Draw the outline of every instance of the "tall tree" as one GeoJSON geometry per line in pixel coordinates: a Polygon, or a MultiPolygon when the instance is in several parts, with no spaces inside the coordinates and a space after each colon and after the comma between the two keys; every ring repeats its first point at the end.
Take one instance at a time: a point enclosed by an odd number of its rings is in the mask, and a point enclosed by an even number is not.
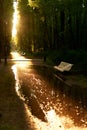
{"type": "Polygon", "coordinates": [[[65,47],[68,49],[79,49],[84,46],[84,48],[87,47],[86,42],[87,41],[86,34],[87,20],[86,16],[87,12],[87,4],[86,0],[37,0],[29,2],[30,6],[28,6],[28,0],[21,0],[20,2],[21,8],[18,9],[20,9],[21,19],[20,29],[19,31],[19,38],[22,44],[20,46],[26,50],[32,46],[36,49],[33,50],[40,50],[40,48],[44,50],[45,51],[49,49],[54,50],[54,51],[58,49],[65,48],[65,47]],[[20,30],[21,30],[23,31],[20,32],[20,30]]]}
{"type": "Polygon", "coordinates": [[[5,63],[7,63],[7,57],[9,54],[10,43],[12,28],[12,21],[13,7],[13,1],[11,0],[6,1],[8,0],[0,0],[0,28],[1,26],[0,31],[0,37],[1,35],[0,40],[0,47],[1,45],[0,49],[1,47],[0,53],[1,51],[0,56],[2,57],[3,55],[5,59],[5,63]]]}

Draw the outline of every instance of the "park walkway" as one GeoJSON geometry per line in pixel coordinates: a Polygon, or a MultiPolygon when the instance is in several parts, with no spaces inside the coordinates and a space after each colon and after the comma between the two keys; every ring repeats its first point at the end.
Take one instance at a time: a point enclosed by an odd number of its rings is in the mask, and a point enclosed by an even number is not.
{"type": "Polygon", "coordinates": [[[0,66],[0,130],[32,130],[32,129],[28,121],[27,121],[28,119],[25,108],[23,103],[17,95],[15,89],[15,83],[14,76],[12,72],[11,67],[12,63],[5,66],[2,64],[0,66]]]}

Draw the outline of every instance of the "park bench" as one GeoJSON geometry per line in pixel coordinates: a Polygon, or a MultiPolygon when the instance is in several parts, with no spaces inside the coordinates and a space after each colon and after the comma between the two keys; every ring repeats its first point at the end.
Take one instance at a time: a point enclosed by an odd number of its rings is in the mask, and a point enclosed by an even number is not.
{"type": "Polygon", "coordinates": [[[54,66],[54,68],[61,72],[68,71],[70,71],[73,65],[73,64],[67,62],[61,61],[59,65],[58,66],[54,66]]]}

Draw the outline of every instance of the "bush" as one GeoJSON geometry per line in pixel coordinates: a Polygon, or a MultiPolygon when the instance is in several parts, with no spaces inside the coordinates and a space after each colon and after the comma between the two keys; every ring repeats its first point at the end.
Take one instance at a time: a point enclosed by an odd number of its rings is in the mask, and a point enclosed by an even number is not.
{"type": "Polygon", "coordinates": [[[74,68],[73,69],[84,72],[87,70],[87,52],[83,50],[61,50],[59,51],[49,51],[47,57],[47,63],[51,65],[57,65],[62,61],[68,62],[74,64],[74,68]]]}

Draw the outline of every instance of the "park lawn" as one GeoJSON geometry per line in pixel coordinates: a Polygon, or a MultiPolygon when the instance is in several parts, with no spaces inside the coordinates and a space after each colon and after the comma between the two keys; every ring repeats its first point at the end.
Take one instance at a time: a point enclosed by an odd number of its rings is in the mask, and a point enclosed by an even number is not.
{"type": "Polygon", "coordinates": [[[11,69],[12,64],[9,64],[6,66],[2,64],[0,64],[0,130],[27,130],[26,114],[25,113],[24,105],[23,103],[17,95],[15,89],[15,82],[13,73],[11,69]]]}

